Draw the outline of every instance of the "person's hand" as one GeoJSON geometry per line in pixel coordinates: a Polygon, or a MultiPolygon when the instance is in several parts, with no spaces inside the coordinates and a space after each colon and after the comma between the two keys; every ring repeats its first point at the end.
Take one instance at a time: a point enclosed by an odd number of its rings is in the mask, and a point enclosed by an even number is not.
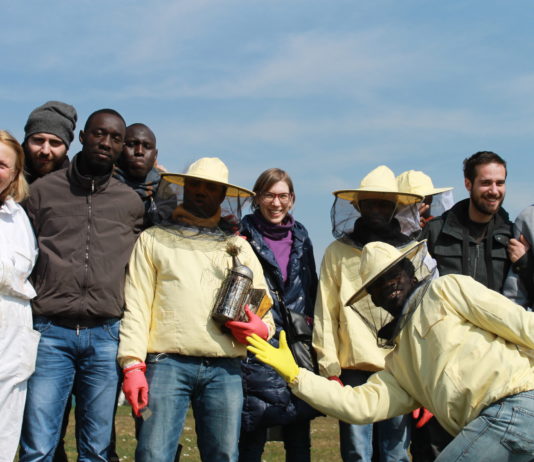
{"type": "Polygon", "coordinates": [[[419,211],[420,221],[419,223],[421,228],[422,228],[426,225],[427,219],[428,218],[424,215],[430,210],[430,204],[423,202],[421,202],[419,206],[419,211]]]}
{"type": "Polygon", "coordinates": [[[261,320],[261,318],[251,311],[247,304],[245,307],[245,313],[248,319],[248,322],[232,321],[227,321],[225,324],[231,331],[236,340],[241,343],[247,345],[247,338],[253,334],[257,335],[261,338],[265,340],[268,338],[269,332],[268,326],[261,320]]]}
{"type": "MultiPolygon", "coordinates": [[[[13,258],[11,259],[0,259],[0,274],[4,274],[4,279],[7,283],[3,290],[9,295],[26,299],[32,299],[35,295],[35,291],[27,279],[31,271],[31,266],[25,268],[25,264],[19,265],[23,267],[16,266],[18,262],[13,258]]],[[[24,259],[29,262],[29,259],[24,259]]]]}
{"type": "Polygon", "coordinates": [[[521,234],[518,239],[512,238],[509,241],[507,248],[507,252],[510,260],[513,264],[520,259],[531,247],[525,237],[521,234]]]}
{"type": "Polygon", "coordinates": [[[433,416],[433,414],[425,408],[423,406],[422,408],[414,409],[416,410],[412,411],[412,416],[415,421],[416,419],[416,428],[418,429],[423,427],[433,416]]]}
{"type": "Polygon", "coordinates": [[[134,413],[138,418],[141,415],[140,410],[148,405],[148,384],[145,375],[146,366],[145,363],[138,363],[123,370],[124,378],[122,388],[126,398],[131,405],[134,413]]]}
{"type": "Polygon", "coordinates": [[[286,382],[290,383],[294,381],[298,375],[299,371],[299,367],[295,361],[287,343],[285,331],[280,331],[279,348],[274,347],[266,341],[255,334],[246,338],[250,345],[246,349],[254,354],[257,359],[271,366],[286,382]]]}
{"type": "Polygon", "coordinates": [[[344,385],[340,378],[337,376],[330,376],[329,375],[328,380],[337,382],[338,383],[343,387],[344,387],[344,385]]]}

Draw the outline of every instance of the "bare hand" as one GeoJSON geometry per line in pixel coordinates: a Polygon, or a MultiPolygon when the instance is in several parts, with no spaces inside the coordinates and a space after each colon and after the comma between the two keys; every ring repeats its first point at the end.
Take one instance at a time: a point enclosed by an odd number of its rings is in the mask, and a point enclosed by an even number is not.
{"type": "Polygon", "coordinates": [[[513,238],[509,241],[507,248],[507,252],[510,260],[513,264],[520,259],[531,247],[525,237],[521,234],[518,240],[513,238]]]}

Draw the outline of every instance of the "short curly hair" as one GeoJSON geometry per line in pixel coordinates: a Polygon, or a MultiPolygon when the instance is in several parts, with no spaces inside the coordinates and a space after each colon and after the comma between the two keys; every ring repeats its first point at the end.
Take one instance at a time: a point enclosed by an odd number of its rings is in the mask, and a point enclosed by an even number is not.
{"type": "Polygon", "coordinates": [[[464,159],[463,164],[464,178],[468,179],[473,183],[475,179],[476,175],[476,169],[479,165],[483,165],[492,163],[496,163],[504,166],[506,175],[507,173],[507,168],[506,161],[502,157],[495,153],[490,151],[479,151],[468,158],[464,159]]]}

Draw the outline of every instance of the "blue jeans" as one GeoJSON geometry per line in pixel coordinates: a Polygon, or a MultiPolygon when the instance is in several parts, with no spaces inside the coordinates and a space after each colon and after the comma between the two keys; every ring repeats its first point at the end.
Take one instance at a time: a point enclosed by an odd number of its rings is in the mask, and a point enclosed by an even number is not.
{"type": "MultiPolygon", "coordinates": [[[[136,462],[173,462],[175,457],[188,408],[191,402],[194,414],[197,442],[202,460],[209,462],[236,462],[238,457],[238,446],[243,398],[240,359],[197,357],[161,353],[148,355],[146,360],[147,368],[146,375],[149,387],[149,404],[150,414],[140,424],[136,454],[136,462]]],[[[143,415],[148,415],[146,410],[143,415]]]]}
{"type": "MultiPolygon", "coordinates": [[[[356,425],[339,422],[340,432],[340,449],[343,462],[371,462],[373,455],[373,437],[378,438],[379,458],[380,462],[409,462],[408,450],[411,436],[410,415],[406,415],[367,425],[356,425]]],[[[340,377],[344,385],[358,386],[364,384],[373,372],[344,369],[340,377]]]]}
{"type": "Polygon", "coordinates": [[[49,319],[42,317],[34,317],[34,329],[42,333],[38,348],[35,372],[29,379],[21,440],[20,462],[41,461],[52,461],[59,440],[65,407],[74,386],[76,394],[77,439],[78,461],[108,461],[108,447],[110,443],[113,419],[114,402],[116,397],[120,371],[116,360],[118,346],[119,320],[110,320],[97,327],[85,328],[78,331],[54,325],[49,319]]]}
{"type": "Polygon", "coordinates": [[[534,394],[534,390],[505,397],[487,407],[479,416],[468,424],[463,429],[443,451],[435,462],[466,462],[470,461],[499,462],[503,461],[514,462],[525,462],[534,460],[534,394]]]}

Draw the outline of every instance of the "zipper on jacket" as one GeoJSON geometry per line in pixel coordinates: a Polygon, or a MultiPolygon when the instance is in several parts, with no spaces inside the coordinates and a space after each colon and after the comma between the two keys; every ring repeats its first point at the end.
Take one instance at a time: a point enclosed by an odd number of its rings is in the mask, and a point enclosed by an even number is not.
{"type": "Polygon", "coordinates": [[[473,271],[471,276],[476,280],[478,280],[477,277],[477,269],[480,256],[480,251],[481,245],[482,244],[479,243],[475,244],[475,248],[473,266],[473,271]]]}
{"type": "MultiPolygon", "coordinates": [[[[87,292],[89,261],[89,255],[91,230],[92,208],[92,196],[94,192],[95,188],[94,183],[94,177],[91,181],[91,190],[87,200],[87,233],[85,249],[84,260],[84,277],[82,291],[82,307],[85,302],[87,292]]],[[[79,335],[79,323],[76,329],[77,335],[79,335]]]]}

